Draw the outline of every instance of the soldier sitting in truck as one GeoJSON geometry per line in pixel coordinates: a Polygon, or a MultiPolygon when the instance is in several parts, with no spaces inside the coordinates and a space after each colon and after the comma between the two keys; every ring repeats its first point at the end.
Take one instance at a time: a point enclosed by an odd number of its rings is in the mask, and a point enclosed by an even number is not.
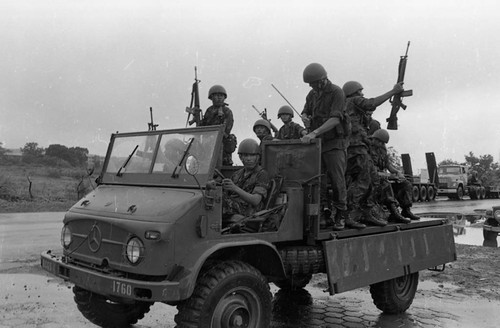
{"type": "Polygon", "coordinates": [[[222,218],[224,227],[230,224],[238,222],[254,213],[263,209],[265,198],[266,200],[269,183],[269,177],[267,171],[262,168],[259,163],[261,155],[259,143],[252,139],[245,139],[240,144],[238,148],[238,154],[242,162],[244,167],[234,173],[230,179],[226,178],[222,180],[222,186],[224,191],[223,200],[223,214],[222,218]]]}
{"type": "Polygon", "coordinates": [[[376,180],[375,189],[377,194],[376,199],[381,203],[387,206],[391,215],[389,219],[396,222],[409,223],[413,220],[419,220],[420,218],[412,213],[410,209],[412,205],[412,186],[410,182],[406,180],[402,172],[396,169],[389,161],[386,146],[389,140],[389,135],[387,131],[383,129],[379,129],[370,137],[372,140],[370,152],[374,163],[380,175],[380,179],[376,180]],[[388,179],[388,175],[384,174],[386,170],[396,175],[398,179],[391,184],[388,179]],[[397,208],[399,204],[402,209],[400,214],[397,208]]]}

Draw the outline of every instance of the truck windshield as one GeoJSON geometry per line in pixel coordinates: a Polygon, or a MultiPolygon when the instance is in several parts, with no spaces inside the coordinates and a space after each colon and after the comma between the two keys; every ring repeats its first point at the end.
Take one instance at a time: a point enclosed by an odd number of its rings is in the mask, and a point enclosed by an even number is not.
{"type": "Polygon", "coordinates": [[[208,175],[214,162],[217,142],[220,130],[213,130],[201,129],[196,131],[191,129],[183,130],[161,131],[155,133],[142,133],[118,134],[114,135],[103,172],[103,178],[114,175],[119,178],[113,178],[112,182],[121,181],[127,183],[133,177],[134,182],[138,182],[142,178],[148,180],[154,179],[146,176],[155,176],[161,180],[170,179],[178,179],[187,174],[183,168],[184,162],[183,156],[185,152],[196,157],[199,163],[198,175],[208,175]],[[192,139],[191,145],[188,150],[189,143],[192,139]],[[177,174],[173,175],[174,169],[177,174]]]}
{"type": "Polygon", "coordinates": [[[438,170],[438,174],[460,174],[460,168],[458,167],[439,167],[438,170]]]}

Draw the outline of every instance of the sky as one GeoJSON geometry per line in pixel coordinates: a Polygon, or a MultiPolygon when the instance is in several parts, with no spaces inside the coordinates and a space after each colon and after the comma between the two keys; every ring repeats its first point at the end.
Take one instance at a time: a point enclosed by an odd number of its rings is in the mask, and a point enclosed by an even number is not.
{"type": "MultiPolygon", "coordinates": [[[[413,90],[413,96],[403,99],[408,109],[399,111],[399,130],[391,130],[389,143],[399,154],[410,153],[414,171],[425,167],[425,152],[434,152],[438,162],[449,159],[461,162],[471,150],[476,156],[491,154],[499,162],[500,75],[499,6],[495,1],[425,0],[418,1],[388,0],[333,1],[327,0],[265,0],[157,1],[1,0],[0,6],[0,140],[5,148],[21,148],[28,142],[37,142],[43,149],[52,144],[87,148],[91,154],[105,155],[111,133],[147,130],[151,106],[158,129],[186,127],[185,107],[190,104],[195,65],[198,73],[201,106],[204,110],[212,104],[207,97],[209,88],[215,84],[223,85],[228,93],[227,101],[235,116],[233,132],[239,140],[254,136],[252,126],[259,117],[253,106],[260,111],[266,109],[271,122],[279,128],[283,124],[275,117],[280,106],[288,104],[271,85],[275,86],[298,111],[302,111],[309,88],[302,80],[303,69],[310,63],[317,62],[324,66],[331,81],[340,86],[350,80],[360,81],[366,97],[375,97],[390,90],[396,81],[399,58],[405,53],[407,42],[411,40],[404,87],[413,90]]],[[[385,102],[372,115],[385,127],[391,104],[385,102]]],[[[293,120],[301,124],[297,114],[293,120]]]]}

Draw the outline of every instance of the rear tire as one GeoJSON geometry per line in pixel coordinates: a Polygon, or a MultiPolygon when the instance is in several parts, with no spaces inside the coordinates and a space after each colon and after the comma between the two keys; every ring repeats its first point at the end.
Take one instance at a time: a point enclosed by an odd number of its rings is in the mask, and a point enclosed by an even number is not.
{"type": "Polygon", "coordinates": [[[421,202],[425,202],[427,198],[427,188],[425,186],[421,186],[420,189],[420,198],[421,202]]]}
{"type": "Polygon", "coordinates": [[[415,186],[412,187],[412,202],[417,202],[419,200],[420,192],[419,187],[415,185],[415,186]]]}
{"type": "Polygon", "coordinates": [[[427,193],[428,195],[428,200],[431,201],[435,200],[436,196],[436,194],[435,190],[433,186],[429,186],[428,189],[427,193]]]}
{"type": "Polygon", "coordinates": [[[178,305],[178,314],[174,317],[178,328],[195,328],[246,327],[250,328],[269,327],[271,318],[271,295],[268,284],[264,276],[256,269],[250,265],[240,261],[228,261],[218,264],[199,276],[193,293],[189,299],[178,305]]]}
{"type": "Polygon", "coordinates": [[[418,272],[416,272],[411,274],[374,284],[370,286],[370,292],[375,305],[380,310],[387,314],[396,314],[405,312],[409,308],[413,301],[418,285],[418,272]]]}
{"type": "Polygon", "coordinates": [[[78,308],[84,317],[96,325],[108,328],[113,328],[128,327],[144,317],[144,314],[149,312],[150,306],[154,303],[136,301],[136,302],[129,304],[119,303],[113,302],[104,296],[97,294],[76,286],[73,287],[74,299],[78,308]]]}

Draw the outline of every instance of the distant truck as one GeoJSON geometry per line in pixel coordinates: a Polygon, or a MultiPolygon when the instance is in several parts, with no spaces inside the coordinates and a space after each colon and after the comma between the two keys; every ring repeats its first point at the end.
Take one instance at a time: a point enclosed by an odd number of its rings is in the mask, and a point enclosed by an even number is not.
{"type": "Polygon", "coordinates": [[[81,314],[94,324],[105,327],[122,327],[134,324],[144,316],[155,302],[177,307],[178,313],[174,319],[178,328],[238,327],[259,328],[270,326],[272,307],[271,282],[283,289],[304,288],[315,273],[326,273],[329,291],[331,295],[369,285],[374,305],[385,313],[401,313],[407,310],[413,301],[417,289],[419,271],[429,269],[440,271],[457,258],[452,225],[448,220],[427,218],[407,224],[391,223],[384,227],[369,226],[362,230],[350,229],[336,232],[320,226],[320,181],[325,178],[321,171],[321,144],[316,140],[310,144],[303,144],[298,140],[264,141],[262,164],[271,179],[264,209],[233,224],[224,221],[222,207],[224,192],[216,177],[230,177],[239,167],[222,166],[222,140],[225,129],[222,125],[180,129],[112,134],[97,188],[77,202],[65,215],[61,235],[62,252],[47,250],[41,254],[41,265],[43,269],[73,284],[74,299],[81,314]]]}
{"type": "Polygon", "coordinates": [[[414,175],[413,172],[410,155],[408,154],[402,154],[401,158],[403,166],[403,170],[406,177],[412,184],[413,188],[412,197],[413,202],[418,202],[431,201],[435,200],[437,193],[437,189],[438,177],[436,169],[437,166],[434,153],[426,153],[427,170],[425,170],[419,175],[414,175]]]}
{"type": "Polygon", "coordinates": [[[482,185],[475,175],[470,172],[470,166],[458,164],[449,164],[445,165],[440,165],[437,172],[439,177],[438,192],[439,196],[446,196],[450,199],[462,200],[464,196],[469,196],[471,200],[490,198],[499,198],[500,194],[500,189],[496,187],[482,185]]]}

